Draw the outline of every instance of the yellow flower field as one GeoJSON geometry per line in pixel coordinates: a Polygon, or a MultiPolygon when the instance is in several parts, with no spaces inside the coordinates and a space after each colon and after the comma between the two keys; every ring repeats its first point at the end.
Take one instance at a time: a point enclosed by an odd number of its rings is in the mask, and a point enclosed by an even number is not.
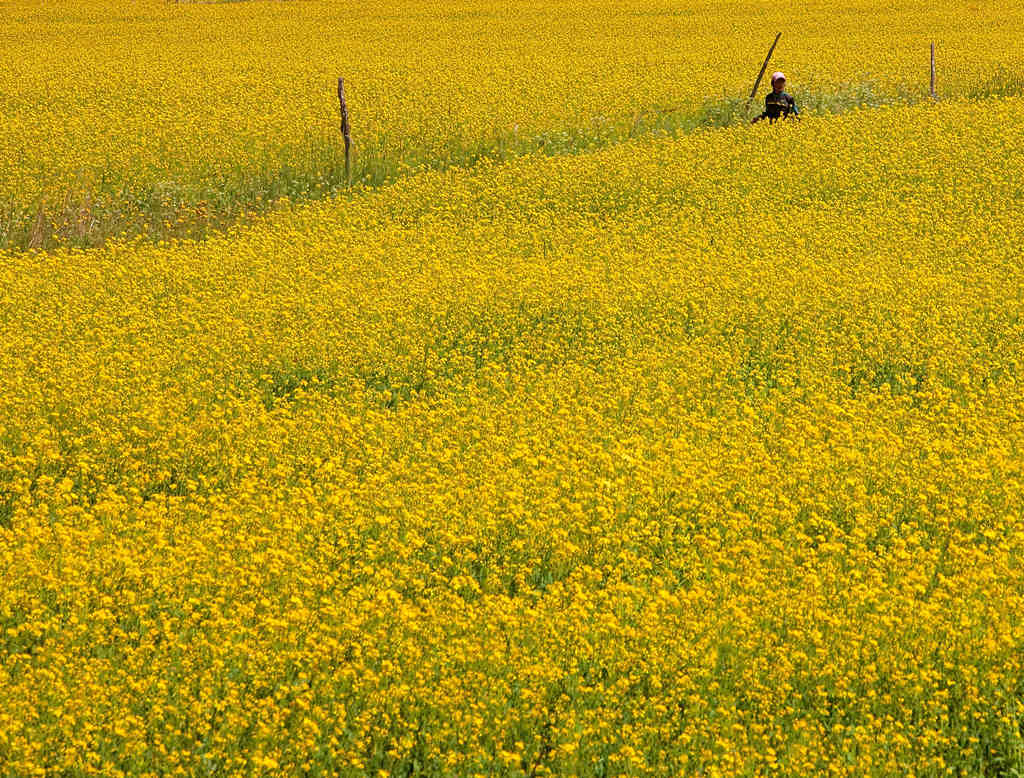
{"type": "MultiPolygon", "coordinates": [[[[204,242],[113,241],[104,247],[0,255],[0,775],[499,775],[1011,775],[1024,768],[1024,526],[1024,192],[1024,99],[1008,98],[887,108],[781,125],[740,126],[672,139],[639,139],[592,153],[414,173],[386,188],[287,209],[204,242]]],[[[140,7],[140,19],[228,13],[230,8],[140,7]]],[[[285,17],[292,5],[266,3],[239,12],[285,17]]]]}
{"type": "Polygon", "coordinates": [[[776,30],[784,33],[772,63],[788,72],[796,95],[809,111],[840,111],[852,106],[920,100],[928,93],[928,42],[938,44],[940,94],[945,98],[1024,93],[1024,54],[1019,44],[1024,8],[1017,0],[942,3],[920,0],[828,2],[593,0],[586,2],[463,0],[442,3],[384,0],[355,4],[325,0],[168,3],[164,0],[7,0],[0,4],[0,43],[5,55],[0,77],[0,248],[95,245],[119,233],[196,236],[285,198],[322,197],[345,187],[335,90],[338,76],[346,77],[356,148],[354,181],[375,184],[421,169],[541,151],[580,151],[639,135],[674,133],[699,124],[728,122],[742,103],[776,30]]]}

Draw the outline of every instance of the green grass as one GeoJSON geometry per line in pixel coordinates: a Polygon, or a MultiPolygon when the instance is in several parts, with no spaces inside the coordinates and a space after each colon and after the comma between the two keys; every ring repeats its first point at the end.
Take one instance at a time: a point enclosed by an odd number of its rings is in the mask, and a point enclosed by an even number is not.
{"type": "MultiPolygon", "coordinates": [[[[273,209],[277,203],[321,199],[354,190],[378,187],[416,171],[472,166],[484,160],[500,161],[531,154],[549,156],[584,153],[640,137],[673,136],[745,123],[760,111],[764,89],[753,101],[734,96],[707,99],[696,111],[686,107],[656,105],[629,116],[595,119],[590,124],[522,135],[514,131],[472,139],[454,139],[439,152],[428,153],[414,145],[382,136],[363,138],[354,129],[354,150],[350,174],[346,174],[341,137],[311,137],[302,144],[265,158],[236,160],[228,167],[189,171],[158,184],[123,181],[87,181],[35,201],[0,204],[0,250],[50,249],[58,246],[95,247],[116,236],[146,236],[155,241],[176,238],[199,239],[273,209]]],[[[908,105],[928,99],[925,93],[885,92],[872,83],[850,84],[829,92],[796,88],[792,91],[803,116],[824,116],[886,105],[908,105]]],[[[1024,76],[1002,71],[964,95],[970,100],[1024,95],[1024,76]]]]}

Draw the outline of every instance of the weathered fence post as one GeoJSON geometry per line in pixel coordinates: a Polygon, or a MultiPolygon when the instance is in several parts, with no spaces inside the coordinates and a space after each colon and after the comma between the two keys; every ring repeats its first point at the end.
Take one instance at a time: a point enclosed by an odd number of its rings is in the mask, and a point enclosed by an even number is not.
{"type": "Polygon", "coordinates": [[[781,36],[780,30],[771,46],[758,75],[753,88],[746,104],[744,112],[744,117],[748,116],[750,104],[756,95],[757,90],[760,84],[769,62],[771,56],[781,36]]]}
{"type": "Polygon", "coordinates": [[[935,84],[936,82],[935,55],[935,45],[932,41],[930,48],[930,93],[932,100],[937,99],[935,84]]]}
{"type": "Polygon", "coordinates": [[[341,119],[341,132],[344,140],[345,154],[345,167],[346,183],[351,184],[350,152],[351,144],[350,129],[348,111],[345,96],[343,78],[339,77],[337,90],[340,107],[341,119]]]}

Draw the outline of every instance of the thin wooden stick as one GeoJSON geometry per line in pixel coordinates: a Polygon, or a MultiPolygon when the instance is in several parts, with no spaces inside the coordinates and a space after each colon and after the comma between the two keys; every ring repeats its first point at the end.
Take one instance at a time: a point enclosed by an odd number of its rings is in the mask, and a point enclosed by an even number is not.
{"type": "Polygon", "coordinates": [[[770,48],[758,75],[745,107],[744,116],[749,115],[749,106],[756,94],[773,52],[781,36],[781,32],[779,32],[770,48]]]}
{"type": "Polygon", "coordinates": [[[932,41],[930,49],[930,92],[932,100],[937,99],[935,84],[936,82],[935,53],[935,45],[932,41]]]}
{"type": "Polygon", "coordinates": [[[351,184],[350,161],[350,155],[351,143],[349,119],[347,106],[345,96],[343,78],[338,78],[338,97],[340,106],[341,118],[341,132],[344,140],[345,154],[345,171],[347,183],[351,184]]]}

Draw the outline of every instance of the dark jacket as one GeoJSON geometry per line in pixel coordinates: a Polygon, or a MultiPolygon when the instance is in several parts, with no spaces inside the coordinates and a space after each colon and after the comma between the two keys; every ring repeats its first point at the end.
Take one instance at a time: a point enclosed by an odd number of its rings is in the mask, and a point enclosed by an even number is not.
{"type": "Polygon", "coordinates": [[[791,113],[794,117],[799,115],[794,98],[785,92],[778,92],[773,91],[767,94],[765,100],[765,111],[758,119],[769,119],[770,123],[780,118],[787,118],[791,113]]]}

